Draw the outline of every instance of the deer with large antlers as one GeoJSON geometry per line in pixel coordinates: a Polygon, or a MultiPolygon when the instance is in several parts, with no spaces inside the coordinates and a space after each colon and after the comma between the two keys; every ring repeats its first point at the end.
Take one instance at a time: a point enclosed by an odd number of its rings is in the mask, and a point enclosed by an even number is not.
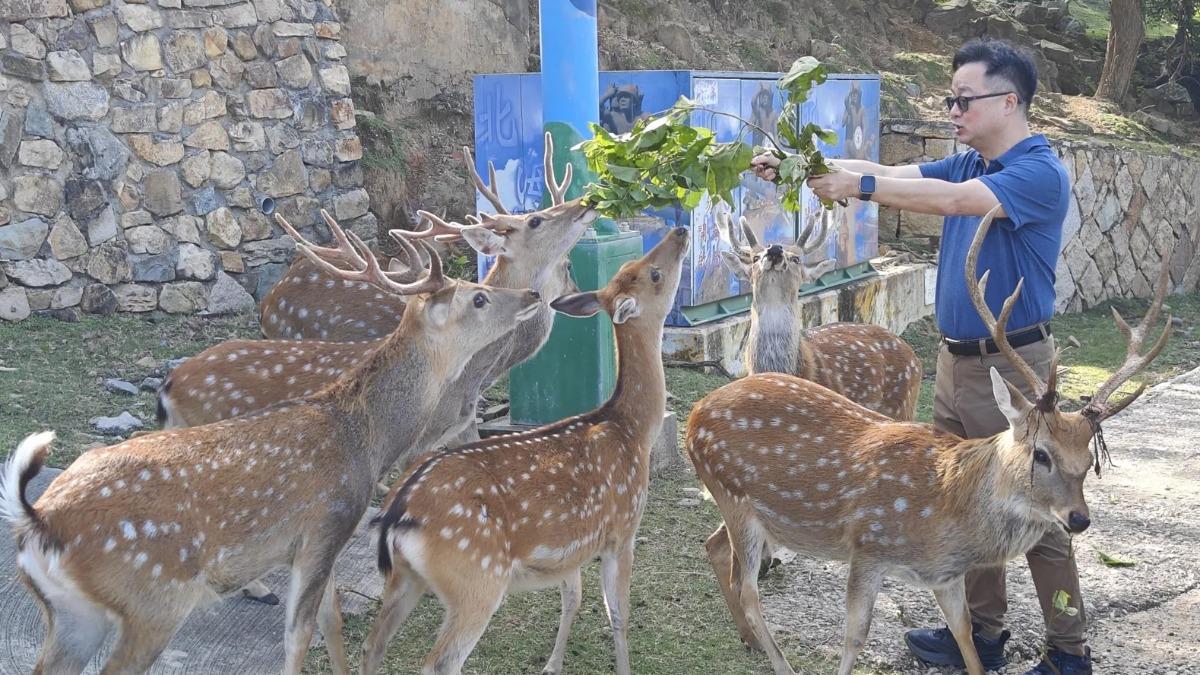
{"type": "Polygon", "coordinates": [[[969,252],[966,279],[974,304],[1001,350],[1038,394],[1032,402],[992,368],[992,391],[1010,429],[989,438],[965,440],[927,425],[893,421],[811,381],[780,374],[754,375],[716,390],[695,406],[688,420],[687,449],[699,477],[721,509],[734,555],[718,574],[718,583],[731,588],[735,621],[750,644],[765,649],[777,674],[794,673],[763,622],[756,575],[764,540],[807,554],[848,561],[847,622],[839,674],[848,675],[867,635],[875,598],[886,575],[931,588],[972,675],[985,672],[972,641],[963,575],[971,568],[1000,565],[1033,547],[1052,527],[1081,533],[1090,523],[1082,486],[1088,470],[1101,462],[1088,447],[1097,438],[1100,422],[1122,410],[1141,390],[1114,404],[1106,402],[1119,385],[1159,355],[1170,333],[1170,322],[1145,356],[1138,353],[1158,314],[1169,279],[1165,270],[1160,276],[1154,304],[1137,330],[1116,319],[1129,342],[1128,359],[1080,412],[1063,412],[1058,408],[1053,366],[1045,384],[1007,341],[1004,326],[1021,290],[1020,282],[996,319],[983,298],[988,274],[976,277],[975,260],[996,210],[980,223],[969,252]]]}
{"type": "MultiPolygon", "coordinates": [[[[572,179],[572,166],[566,167],[562,181],[557,181],[552,162],[555,147],[548,132],[545,137],[544,178],[553,206],[530,214],[511,215],[497,194],[495,166],[488,162],[489,183],[485,183],[475,168],[470,148],[463,146],[464,163],[473,184],[495,209],[497,215],[468,216],[466,224],[451,223],[422,210],[417,213],[428,226],[425,230],[405,234],[411,238],[433,238],[446,244],[465,240],[478,251],[507,258],[498,278],[483,279],[483,283],[500,287],[508,276],[516,281],[540,273],[559,260],[552,252],[569,250],[596,215],[588,208],[564,198],[572,179]],[[482,234],[484,229],[494,231],[498,240],[482,234]],[[559,241],[573,236],[563,249],[559,241]]],[[[319,267],[301,255],[261,301],[260,324],[267,339],[316,340],[339,342],[366,341],[389,335],[404,312],[404,297],[388,295],[381,297],[363,291],[365,287],[336,282],[319,267]]],[[[380,262],[398,282],[409,282],[425,265],[425,261],[412,261],[402,249],[397,257],[380,262]]],[[[337,256],[337,249],[325,249],[325,254],[337,256]]]]}
{"type": "MultiPolygon", "coordinates": [[[[166,428],[198,425],[231,417],[314,392],[356,364],[374,347],[374,342],[232,340],[213,346],[174,370],[159,393],[159,422],[166,428]]],[[[445,221],[432,213],[420,212],[429,229],[403,235],[413,239],[436,237],[441,241],[464,240],[480,252],[497,259],[482,283],[495,288],[533,288],[549,300],[576,291],[567,254],[596,216],[596,211],[575,201],[566,202],[564,196],[571,178],[570,165],[561,183],[555,180],[551,164],[547,165],[547,184],[554,204],[546,209],[523,215],[508,215],[498,197],[492,200],[500,215],[484,215],[481,221],[467,226],[445,221]]],[[[324,294],[315,291],[289,301],[281,296],[274,300],[278,312],[305,323],[347,319],[377,328],[385,323],[379,316],[393,322],[403,314],[404,296],[386,293],[366,283],[335,279],[303,255],[307,265],[304,279],[284,278],[296,288],[318,286],[324,294]],[[370,314],[362,318],[348,312],[350,307],[370,314]]],[[[481,353],[464,369],[462,391],[454,390],[455,406],[441,418],[441,437],[475,439],[473,407],[480,392],[511,367],[533,356],[547,340],[553,324],[553,312],[547,307],[494,347],[481,353]]],[[[305,241],[307,248],[330,260],[341,260],[359,267],[365,264],[336,222],[327,213],[321,212],[338,247],[325,249],[305,241]]],[[[463,148],[474,182],[491,199],[495,193],[477,176],[468,148],[463,148]]],[[[279,216],[276,221],[297,241],[305,240],[279,216]]],[[[407,281],[412,272],[401,270],[386,273],[396,281],[407,281]]],[[[553,143],[547,133],[547,158],[553,154],[553,143]]],[[[413,255],[402,246],[402,257],[411,263],[413,255]]]]}
{"type": "Polygon", "coordinates": [[[627,638],[630,616],[629,591],[635,537],[646,501],[651,444],[661,425],[667,395],[660,348],[664,321],[673,301],[689,239],[685,228],[676,228],[640,260],[626,263],[603,290],[564,297],[552,303],[559,312],[586,317],[604,309],[612,318],[618,353],[617,383],[611,398],[600,409],[528,432],[492,438],[428,456],[395,485],[378,520],[379,565],[386,578],[382,609],[363,647],[362,673],[375,673],[391,637],[425,593],[432,591],[446,608],[446,619],[422,673],[457,674],[507,593],[558,584],[563,606],[555,646],[543,673],[561,673],[569,631],[581,601],[580,567],[599,556],[603,591],[615,642],[617,674],[630,673],[627,638]]]}
{"type": "Polygon", "coordinates": [[[401,323],[355,370],[313,396],[287,402],[254,415],[198,427],[154,433],[84,454],[53,481],[36,503],[29,504],[24,491],[46,459],[53,433],[28,436],[8,461],[0,485],[0,514],[9,522],[17,540],[19,574],[42,608],[48,630],[34,673],[80,673],[115,626],[120,634],[102,673],[141,673],[150,667],[190,612],[282,565],[290,568],[284,648],[286,673],[300,673],[316,622],[327,639],[337,672],[346,670],[332,570],[334,561],[368,507],[377,477],[419,436],[438,401],[439,392],[476,352],[539,312],[543,303],[534,290],[500,289],[444,278],[437,254],[429,248],[430,270],[419,280],[403,286],[386,276],[358,237],[350,235],[366,262],[365,269],[336,271],[338,278],[375,284],[389,292],[411,296],[401,323]]]}

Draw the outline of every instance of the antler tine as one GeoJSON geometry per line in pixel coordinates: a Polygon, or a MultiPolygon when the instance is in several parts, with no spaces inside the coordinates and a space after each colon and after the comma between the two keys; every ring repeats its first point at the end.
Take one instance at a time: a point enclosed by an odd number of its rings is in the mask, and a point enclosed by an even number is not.
{"type": "MultiPolygon", "coordinates": [[[[431,265],[426,276],[413,283],[398,283],[387,275],[373,256],[367,259],[367,269],[360,273],[365,276],[365,280],[382,289],[397,295],[411,295],[430,292],[440,289],[445,283],[440,259],[429,245],[422,241],[417,242],[431,254],[431,265]]],[[[347,233],[356,246],[365,248],[365,243],[352,231],[347,233]]],[[[414,250],[414,257],[419,257],[414,250]]]]}
{"type": "Polygon", "coordinates": [[[457,223],[449,222],[434,214],[420,209],[417,214],[424,220],[430,223],[430,228],[417,232],[405,233],[406,237],[417,240],[433,238],[437,241],[446,242],[452,242],[461,240],[461,231],[467,227],[457,223]]]}
{"type": "Polygon", "coordinates": [[[806,228],[797,239],[796,244],[806,254],[812,253],[823,246],[828,235],[827,219],[832,212],[828,210],[825,210],[815,224],[806,228]]]}
{"type": "Polygon", "coordinates": [[[500,214],[509,214],[495,190],[497,185],[495,168],[493,162],[488,162],[489,183],[485,184],[475,168],[474,158],[468,146],[463,146],[464,160],[474,185],[478,189],[500,214]]]}
{"type": "MultiPolygon", "coordinates": [[[[276,221],[287,234],[293,238],[298,247],[305,246],[312,254],[327,260],[334,260],[353,265],[357,269],[365,268],[366,262],[357,253],[341,233],[340,229],[335,226],[330,228],[333,235],[338,244],[338,248],[330,248],[317,245],[304,237],[280,214],[276,212],[275,217],[276,221]]],[[[321,215],[328,217],[323,210],[321,215]]]]}
{"type": "Polygon", "coordinates": [[[968,253],[965,266],[966,283],[970,297],[979,315],[989,330],[998,348],[1025,379],[1038,398],[1049,392],[1045,385],[1033,369],[1015,350],[1008,342],[1005,332],[1007,321],[1023,287],[1023,278],[1019,280],[1014,291],[1004,302],[999,319],[994,316],[987,305],[985,294],[990,270],[986,271],[981,277],[977,278],[976,271],[979,251],[995,216],[1001,209],[1002,205],[996,205],[982,220],[976,232],[968,253]]]}
{"type": "Polygon", "coordinates": [[[1168,315],[1163,330],[1151,348],[1143,355],[1139,353],[1144,341],[1159,315],[1169,284],[1169,265],[1170,253],[1162,256],[1162,264],[1156,284],[1155,292],[1150,308],[1136,328],[1131,328],[1116,309],[1112,309],[1114,319],[1127,341],[1127,354],[1123,363],[1106,382],[1099,387],[1084,409],[1099,419],[1110,417],[1126,407],[1141,394],[1145,387],[1144,383],[1133,393],[1110,406],[1106,402],[1124,382],[1143,369],[1160,354],[1165,347],[1173,328],[1170,315],[1168,315]]]}
{"type": "Polygon", "coordinates": [[[726,240],[734,251],[745,249],[741,244],[732,226],[732,218],[731,213],[727,207],[716,211],[714,215],[714,219],[720,236],[726,240]]]}
{"type": "Polygon", "coordinates": [[[741,215],[739,222],[742,232],[751,251],[760,251],[764,248],[751,228],[747,219],[741,215]]]}
{"type": "Polygon", "coordinates": [[[544,135],[545,139],[544,156],[544,171],[546,184],[552,199],[552,205],[556,206],[565,203],[565,196],[573,177],[573,167],[569,162],[564,171],[564,177],[561,183],[557,181],[553,166],[554,142],[551,134],[548,130],[544,135]]]}

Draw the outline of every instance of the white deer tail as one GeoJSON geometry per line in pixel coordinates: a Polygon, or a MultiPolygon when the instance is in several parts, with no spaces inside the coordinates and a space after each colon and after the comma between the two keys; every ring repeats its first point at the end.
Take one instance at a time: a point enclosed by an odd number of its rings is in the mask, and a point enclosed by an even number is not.
{"type": "Polygon", "coordinates": [[[49,447],[56,435],[52,430],[29,435],[19,445],[4,465],[3,473],[0,477],[0,516],[9,523],[18,539],[25,535],[38,529],[39,519],[33,507],[26,498],[25,491],[28,484],[40,471],[48,453],[49,447]]]}

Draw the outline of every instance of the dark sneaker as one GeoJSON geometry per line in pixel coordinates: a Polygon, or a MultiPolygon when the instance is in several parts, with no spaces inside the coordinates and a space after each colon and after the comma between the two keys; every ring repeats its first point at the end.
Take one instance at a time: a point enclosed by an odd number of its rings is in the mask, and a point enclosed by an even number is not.
{"type": "Polygon", "coordinates": [[[1092,665],[1090,657],[1090,648],[1085,648],[1085,653],[1082,657],[1053,649],[1046,653],[1041,662],[1031,670],[1027,671],[1024,675],[1092,675],[1092,665]]]}
{"type": "MultiPolygon", "coordinates": [[[[951,631],[946,627],[936,629],[921,629],[905,632],[905,641],[911,652],[924,662],[933,665],[965,668],[963,657],[951,631]]],[[[973,633],[973,641],[983,666],[988,670],[997,670],[1007,666],[1007,661],[1004,655],[1004,646],[1010,636],[1009,631],[1004,630],[999,637],[992,639],[984,637],[976,629],[973,633]]]]}

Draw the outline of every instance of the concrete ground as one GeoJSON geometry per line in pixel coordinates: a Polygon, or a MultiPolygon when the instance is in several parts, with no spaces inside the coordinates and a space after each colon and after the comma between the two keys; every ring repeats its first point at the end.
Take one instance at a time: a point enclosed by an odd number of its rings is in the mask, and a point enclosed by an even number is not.
{"type": "MultiPolygon", "coordinates": [[[[1200,558],[1196,548],[1200,536],[1200,368],[1148,391],[1144,397],[1104,427],[1116,466],[1106,468],[1102,478],[1088,477],[1087,490],[1094,526],[1075,540],[1090,627],[1096,673],[1177,675],[1200,672],[1200,558]],[[1138,563],[1129,568],[1110,568],[1100,563],[1097,550],[1138,563]]],[[[150,673],[204,675],[277,672],[282,663],[283,609],[234,598],[194,613],[150,673]]],[[[842,565],[793,557],[764,583],[765,604],[774,633],[786,646],[836,659],[841,643],[845,573],[842,565]]],[[[878,601],[869,643],[858,663],[861,668],[909,674],[930,672],[909,656],[900,639],[905,629],[942,623],[930,593],[889,581],[878,601]]],[[[30,672],[43,634],[42,619],[24,586],[16,579],[12,538],[4,533],[0,541],[0,675],[30,672]]],[[[1023,558],[1010,564],[1009,673],[1021,673],[1035,662],[1043,624],[1023,558]]],[[[382,590],[366,528],[361,528],[339,560],[338,573],[344,609],[360,613],[382,590]]],[[[39,494],[57,472],[45,470],[32,490],[39,494]]],[[[278,572],[267,583],[279,592],[285,588],[285,576],[278,572]]]]}

